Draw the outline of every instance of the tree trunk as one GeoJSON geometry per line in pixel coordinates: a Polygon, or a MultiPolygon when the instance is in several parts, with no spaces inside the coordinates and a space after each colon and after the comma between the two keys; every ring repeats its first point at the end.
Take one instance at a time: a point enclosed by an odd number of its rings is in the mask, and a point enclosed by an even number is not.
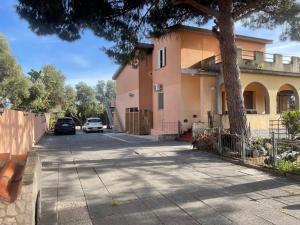
{"type": "Polygon", "coordinates": [[[232,17],[232,11],[233,9],[232,0],[223,0],[219,2],[220,12],[218,21],[219,29],[219,37],[220,48],[222,60],[222,71],[224,79],[224,83],[227,99],[227,105],[229,118],[230,128],[230,132],[245,136],[247,144],[249,141],[250,136],[248,128],[243,96],[240,78],[240,72],[238,64],[237,53],[237,49],[235,41],[234,25],[234,21],[232,17]]]}

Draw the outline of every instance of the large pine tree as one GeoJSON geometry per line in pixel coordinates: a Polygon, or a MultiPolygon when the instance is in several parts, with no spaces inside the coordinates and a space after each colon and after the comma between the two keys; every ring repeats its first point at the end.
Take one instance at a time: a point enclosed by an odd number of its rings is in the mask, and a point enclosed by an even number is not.
{"type": "Polygon", "coordinates": [[[35,0],[18,0],[17,10],[21,17],[28,21],[32,30],[39,35],[50,34],[56,34],[62,39],[71,41],[79,39],[83,29],[90,29],[98,36],[114,42],[116,45],[112,48],[106,50],[107,54],[112,57],[118,62],[122,63],[132,57],[132,50],[135,45],[149,35],[160,35],[174,25],[185,23],[191,23],[201,26],[212,20],[214,21],[213,31],[220,44],[225,87],[227,94],[227,99],[230,127],[232,132],[245,135],[249,137],[240,80],[240,73],[237,61],[237,47],[235,41],[234,25],[236,21],[241,21],[252,28],[263,27],[271,29],[279,25],[283,25],[282,39],[300,40],[300,16],[299,18],[300,6],[296,0],[177,0],[142,0],[138,1],[126,0],[47,0],[40,1],[35,0]]]}

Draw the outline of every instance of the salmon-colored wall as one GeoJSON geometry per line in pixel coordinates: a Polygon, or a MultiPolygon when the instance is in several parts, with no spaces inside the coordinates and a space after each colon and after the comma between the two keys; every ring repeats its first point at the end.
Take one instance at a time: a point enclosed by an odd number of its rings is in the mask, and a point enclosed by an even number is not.
{"type": "Polygon", "coordinates": [[[115,102],[120,118],[120,122],[122,123],[122,127],[125,127],[125,116],[126,108],[136,107],[139,109],[147,109],[152,111],[152,55],[150,54],[145,56],[145,59],[141,60],[139,65],[136,69],[130,65],[125,66],[125,67],[120,73],[116,80],[116,102],[115,102]]]}
{"type": "Polygon", "coordinates": [[[139,107],[139,68],[135,68],[130,65],[126,65],[119,75],[116,80],[116,107],[118,111],[120,117],[120,121],[122,125],[122,127],[125,127],[125,114],[126,108],[137,107],[139,107]],[[130,93],[132,94],[130,97],[130,93]]]}
{"type": "Polygon", "coordinates": [[[142,109],[146,109],[152,111],[152,98],[153,92],[152,73],[152,56],[153,55],[149,54],[140,62],[139,69],[139,85],[140,89],[139,104],[139,108],[142,109]]]}
{"type": "MultiPolygon", "coordinates": [[[[206,58],[216,55],[220,55],[219,43],[217,39],[211,34],[207,34],[199,33],[191,31],[180,31],[181,39],[181,43],[182,47],[181,52],[181,68],[185,68],[189,67],[198,62],[206,58]]],[[[265,52],[265,44],[251,41],[245,41],[237,38],[236,43],[238,47],[244,50],[256,51],[260,51],[265,52]]]]}
{"type": "Polygon", "coordinates": [[[215,77],[203,76],[201,77],[200,78],[200,105],[201,103],[200,112],[200,118],[201,122],[208,122],[208,111],[214,112],[216,109],[215,104],[216,106],[216,88],[215,90],[216,83],[216,79],[215,77]]]}
{"type": "Polygon", "coordinates": [[[120,73],[116,80],[116,88],[117,94],[121,94],[128,93],[129,91],[137,89],[139,84],[138,81],[139,72],[139,68],[135,68],[130,65],[126,65],[120,73]]]}
{"type": "Polygon", "coordinates": [[[45,133],[47,128],[45,116],[37,115],[37,116],[33,113],[26,113],[24,116],[24,112],[5,109],[4,113],[0,117],[0,153],[10,153],[14,155],[22,155],[26,153],[31,150],[32,146],[38,142],[45,133]]]}
{"type": "Polygon", "coordinates": [[[181,121],[183,126],[183,130],[186,130],[192,127],[192,124],[199,121],[201,116],[200,92],[200,77],[198,76],[190,76],[182,75],[181,78],[181,91],[182,95],[181,96],[181,117],[180,121],[181,121]],[[194,115],[198,116],[195,118],[192,116],[194,115]],[[188,120],[188,122],[184,122],[184,120],[188,120]]]}
{"type": "Polygon", "coordinates": [[[152,39],[154,46],[152,57],[153,61],[153,84],[163,84],[164,100],[164,110],[158,110],[158,92],[153,92],[153,130],[150,132],[153,134],[158,133],[161,129],[162,125],[162,121],[167,122],[177,123],[180,118],[181,108],[180,104],[181,94],[181,76],[180,57],[180,53],[181,41],[180,36],[176,33],[172,33],[164,36],[159,39],[152,39]],[[166,66],[162,68],[157,69],[157,57],[158,51],[162,48],[166,48],[166,66]]]}

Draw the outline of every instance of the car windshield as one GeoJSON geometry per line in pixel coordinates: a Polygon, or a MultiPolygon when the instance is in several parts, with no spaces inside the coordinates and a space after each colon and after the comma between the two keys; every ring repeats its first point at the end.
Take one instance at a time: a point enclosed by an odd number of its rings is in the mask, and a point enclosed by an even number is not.
{"type": "Polygon", "coordinates": [[[63,119],[58,119],[57,122],[60,123],[70,123],[68,124],[73,123],[73,120],[70,118],[61,118],[63,119]]]}
{"type": "Polygon", "coordinates": [[[88,121],[86,122],[93,123],[100,123],[102,121],[99,119],[88,119],[88,121]]]}

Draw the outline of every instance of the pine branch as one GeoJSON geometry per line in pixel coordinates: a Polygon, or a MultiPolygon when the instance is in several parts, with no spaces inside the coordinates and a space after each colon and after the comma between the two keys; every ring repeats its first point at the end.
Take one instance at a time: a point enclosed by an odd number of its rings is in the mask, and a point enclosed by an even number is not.
{"type": "Polygon", "coordinates": [[[193,8],[206,14],[214,17],[217,18],[219,17],[219,12],[215,10],[197,2],[194,0],[173,0],[173,4],[176,5],[184,4],[192,6],[193,8]]]}
{"type": "Polygon", "coordinates": [[[233,12],[233,19],[236,21],[248,16],[254,12],[259,11],[261,8],[266,6],[267,5],[268,5],[269,0],[261,1],[263,0],[254,0],[252,1],[244,6],[244,7],[239,8],[233,12]]]}

